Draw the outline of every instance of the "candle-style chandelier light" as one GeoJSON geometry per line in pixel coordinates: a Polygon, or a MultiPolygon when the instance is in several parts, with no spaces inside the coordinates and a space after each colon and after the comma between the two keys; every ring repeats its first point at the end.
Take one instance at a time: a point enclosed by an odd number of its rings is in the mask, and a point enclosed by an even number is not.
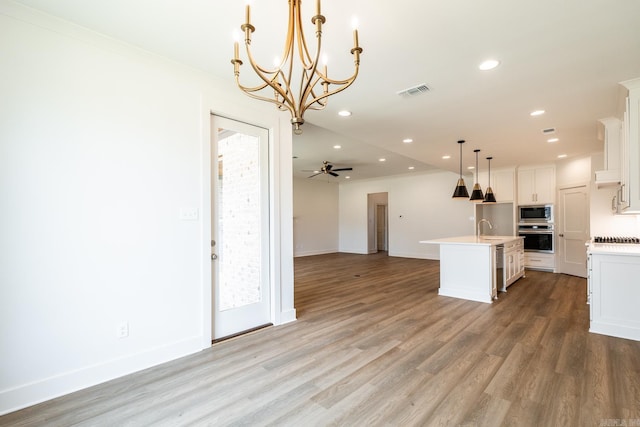
{"type": "Polygon", "coordinates": [[[302,28],[301,9],[301,0],[288,0],[289,6],[287,35],[281,62],[273,68],[266,68],[256,64],[250,48],[251,36],[255,29],[250,20],[250,5],[246,4],[246,19],[242,27],[248,60],[254,71],[264,83],[254,87],[243,86],[239,81],[240,67],[243,63],[240,59],[238,41],[234,42],[234,58],[230,61],[234,66],[235,81],[240,89],[253,98],[274,103],[278,109],[291,112],[291,122],[296,134],[302,133],[301,126],[304,122],[304,114],[308,109],[319,110],[326,108],[328,97],[344,90],[354,82],[358,74],[361,54],[363,50],[358,44],[358,30],[354,29],[354,47],[350,50],[354,58],[355,70],[352,76],[345,80],[333,80],[328,77],[326,63],[321,69],[319,65],[321,51],[322,25],[327,21],[321,13],[321,0],[316,0],[316,15],[310,20],[315,26],[317,44],[315,53],[312,57],[308,49],[302,28]],[[298,81],[293,80],[294,71],[301,71],[298,81]],[[273,95],[268,97],[266,92],[273,91],[273,95]],[[294,65],[296,58],[300,63],[294,65]]]}

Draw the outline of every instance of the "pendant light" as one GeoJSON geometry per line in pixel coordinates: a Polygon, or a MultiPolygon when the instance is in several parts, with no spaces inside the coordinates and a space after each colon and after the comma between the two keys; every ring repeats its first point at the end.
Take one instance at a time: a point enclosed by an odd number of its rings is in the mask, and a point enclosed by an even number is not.
{"type": "Polygon", "coordinates": [[[470,199],[471,201],[482,202],[484,198],[484,196],[479,183],[478,154],[480,151],[480,149],[475,149],[474,151],[476,155],[476,161],[475,168],[476,178],[475,182],[470,199]]]}
{"type": "Polygon", "coordinates": [[[462,177],[462,145],[466,142],[463,140],[459,140],[458,143],[460,147],[460,172],[456,187],[452,196],[452,198],[468,198],[469,196],[466,186],[462,177]]]}
{"type": "Polygon", "coordinates": [[[492,189],[491,190],[490,181],[490,163],[492,159],[492,157],[487,157],[488,163],[488,185],[486,190],[484,199],[483,203],[496,203],[496,199],[492,189]]]}

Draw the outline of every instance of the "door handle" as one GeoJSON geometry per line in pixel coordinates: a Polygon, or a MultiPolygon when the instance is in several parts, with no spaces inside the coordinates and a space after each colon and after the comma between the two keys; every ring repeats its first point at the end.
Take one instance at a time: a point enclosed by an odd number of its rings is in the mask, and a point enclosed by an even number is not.
{"type": "Polygon", "coordinates": [[[564,237],[564,234],[559,234],[559,237],[564,237]]]}
{"type": "Polygon", "coordinates": [[[217,254],[213,253],[211,255],[211,260],[217,260],[218,257],[217,254]]]}

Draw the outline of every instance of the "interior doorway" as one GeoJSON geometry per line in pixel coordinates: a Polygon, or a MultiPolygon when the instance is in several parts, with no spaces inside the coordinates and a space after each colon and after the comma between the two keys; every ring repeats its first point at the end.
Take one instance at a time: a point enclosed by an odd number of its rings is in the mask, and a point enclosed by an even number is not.
{"type": "Polygon", "coordinates": [[[574,187],[561,188],[559,192],[557,224],[557,272],[582,277],[587,277],[585,244],[589,239],[589,202],[587,185],[579,185],[574,187]]]}
{"type": "Polygon", "coordinates": [[[212,115],[211,168],[211,257],[212,279],[212,327],[213,341],[231,336],[271,323],[271,289],[269,263],[270,234],[269,225],[269,185],[268,130],[222,117],[212,115]]]}
{"type": "Polygon", "coordinates": [[[388,192],[381,192],[379,193],[369,193],[367,202],[368,222],[367,220],[368,228],[368,253],[376,253],[379,251],[389,251],[388,236],[388,192]]]}
{"type": "Polygon", "coordinates": [[[376,222],[376,246],[378,251],[387,251],[388,249],[387,243],[388,239],[387,225],[388,223],[387,209],[387,205],[381,204],[376,204],[375,208],[376,222]]]}

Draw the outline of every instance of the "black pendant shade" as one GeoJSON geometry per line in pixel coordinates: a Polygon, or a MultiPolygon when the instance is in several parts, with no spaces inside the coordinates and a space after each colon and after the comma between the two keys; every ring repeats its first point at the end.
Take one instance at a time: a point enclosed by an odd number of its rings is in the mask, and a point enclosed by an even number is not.
{"type": "Polygon", "coordinates": [[[466,186],[462,177],[462,144],[466,142],[464,140],[460,140],[458,143],[460,147],[460,172],[456,187],[452,196],[452,198],[468,198],[469,196],[466,186]]]}
{"type": "Polygon", "coordinates": [[[459,177],[456,187],[454,191],[453,198],[468,198],[469,196],[468,191],[465,184],[463,179],[459,177]]]}
{"type": "Polygon", "coordinates": [[[492,189],[490,185],[490,162],[492,158],[493,157],[487,157],[488,163],[488,184],[483,202],[484,203],[496,203],[496,199],[492,189]]]}
{"type": "Polygon", "coordinates": [[[478,176],[479,172],[478,167],[478,154],[480,151],[479,149],[475,149],[474,151],[476,155],[476,162],[475,169],[476,177],[476,181],[474,185],[470,199],[472,201],[476,201],[480,202],[483,201],[484,197],[483,193],[480,186],[478,176]]]}
{"type": "Polygon", "coordinates": [[[496,203],[496,199],[491,187],[487,187],[487,189],[485,193],[485,197],[483,201],[483,203],[496,203]]]}

